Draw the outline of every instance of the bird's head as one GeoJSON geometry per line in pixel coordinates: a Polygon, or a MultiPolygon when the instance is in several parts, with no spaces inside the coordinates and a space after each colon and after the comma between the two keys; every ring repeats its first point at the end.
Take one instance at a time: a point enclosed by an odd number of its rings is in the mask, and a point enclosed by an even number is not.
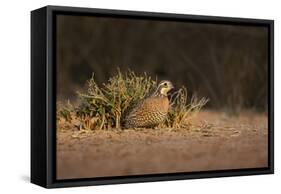
{"type": "Polygon", "coordinates": [[[158,95],[167,96],[168,92],[174,88],[173,84],[169,81],[168,80],[164,80],[159,83],[156,91],[156,95],[158,95]]]}

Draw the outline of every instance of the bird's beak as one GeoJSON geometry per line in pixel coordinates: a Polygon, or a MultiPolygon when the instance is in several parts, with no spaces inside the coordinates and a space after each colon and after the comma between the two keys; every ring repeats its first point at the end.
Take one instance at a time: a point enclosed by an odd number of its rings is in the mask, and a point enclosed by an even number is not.
{"type": "Polygon", "coordinates": [[[171,83],[169,93],[173,93],[173,92],[175,88],[171,83]]]}

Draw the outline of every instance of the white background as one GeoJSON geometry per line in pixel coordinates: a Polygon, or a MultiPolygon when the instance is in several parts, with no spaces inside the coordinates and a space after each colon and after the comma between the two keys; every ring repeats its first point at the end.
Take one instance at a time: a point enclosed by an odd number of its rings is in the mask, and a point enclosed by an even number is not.
{"type": "Polygon", "coordinates": [[[92,0],[83,0],[70,2],[66,0],[49,1],[35,0],[20,0],[16,1],[12,0],[2,1],[0,8],[0,87],[0,122],[0,193],[12,193],[16,192],[39,193],[52,193],[56,192],[63,193],[94,193],[161,193],[229,193],[265,193],[280,190],[281,177],[280,172],[280,136],[279,127],[281,126],[280,111],[281,111],[280,102],[281,94],[277,86],[281,83],[280,68],[280,39],[281,29],[280,25],[281,17],[281,7],[278,0],[255,1],[237,0],[230,1],[220,0],[214,0],[208,1],[196,0],[190,1],[186,0],[182,1],[177,0],[167,1],[162,0],[138,1],[128,0],[124,1],[118,0],[102,0],[98,1],[92,0]],[[269,19],[275,19],[275,100],[275,121],[275,149],[275,175],[265,175],[241,177],[207,179],[150,183],[146,183],[76,188],[46,190],[29,183],[30,161],[30,11],[46,5],[60,5],[116,9],[148,11],[223,16],[269,19]]]}

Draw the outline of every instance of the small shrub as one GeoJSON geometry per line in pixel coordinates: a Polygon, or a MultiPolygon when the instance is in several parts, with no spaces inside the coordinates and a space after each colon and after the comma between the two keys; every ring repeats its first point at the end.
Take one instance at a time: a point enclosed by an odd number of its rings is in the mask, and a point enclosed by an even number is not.
{"type": "MultiPolygon", "coordinates": [[[[131,71],[126,72],[128,73],[123,74],[118,70],[117,74],[109,79],[107,83],[103,83],[100,87],[96,82],[93,75],[90,80],[87,81],[87,91],[84,93],[78,93],[81,102],[78,106],[74,106],[68,101],[65,105],[61,105],[58,107],[57,116],[59,121],[62,119],[68,122],[73,123],[81,129],[92,130],[102,129],[121,128],[122,126],[122,120],[130,108],[140,100],[152,94],[157,86],[157,81],[153,79],[145,73],[141,75],[137,75],[131,71]]],[[[182,87],[171,95],[171,105],[166,122],[164,124],[168,127],[177,128],[184,127],[186,123],[186,119],[194,113],[199,111],[208,101],[206,98],[199,99],[193,96],[189,102],[188,100],[186,87],[182,87]]]]}
{"type": "Polygon", "coordinates": [[[101,129],[112,128],[120,128],[121,124],[122,116],[124,116],[129,107],[133,104],[149,95],[156,86],[156,81],[152,80],[146,73],[140,76],[136,76],[134,72],[130,71],[124,75],[118,70],[117,74],[109,79],[108,82],[100,86],[95,82],[94,75],[92,77],[87,83],[88,85],[88,89],[86,93],[78,93],[82,103],[77,110],[77,116],[87,121],[91,119],[92,127],[101,129]]]}

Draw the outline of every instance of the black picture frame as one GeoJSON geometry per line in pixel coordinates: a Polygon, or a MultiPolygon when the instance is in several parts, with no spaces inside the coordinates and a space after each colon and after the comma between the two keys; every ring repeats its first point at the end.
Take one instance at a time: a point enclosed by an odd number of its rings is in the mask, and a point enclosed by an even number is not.
{"type": "Polygon", "coordinates": [[[68,7],[54,6],[47,6],[31,12],[31,182],[38,185],[48,188],[78,186],[111,184],[130,183],[154,181],[180,180],[187,179],[221,177],[249,175],[268,174],[274,173],[274,76],[274,20],[252,19],[221,17],[174,14],[129,11],[68,7]],[[57,14],[86,15],[92,15],[118,17],[123,17],[181,21],[210,23],[223,24],[265,26],[269,29],[269,37],[268,41],[269,55],[268,62],[269,66],[268,85],[269,83],[268,92],[269,96],[268,111],[269,118],[268,127],[268,168],[262,168],[243,169],[233,170],[222,170],[202,172],[175,173],[169,174],[144,175],[98,178],[75,179],[65,180],[56,180],[56,104],[56,50],[55,46],[56,38],[55,34],[56,28],[56,22],[55,18],[57,14]]]}

